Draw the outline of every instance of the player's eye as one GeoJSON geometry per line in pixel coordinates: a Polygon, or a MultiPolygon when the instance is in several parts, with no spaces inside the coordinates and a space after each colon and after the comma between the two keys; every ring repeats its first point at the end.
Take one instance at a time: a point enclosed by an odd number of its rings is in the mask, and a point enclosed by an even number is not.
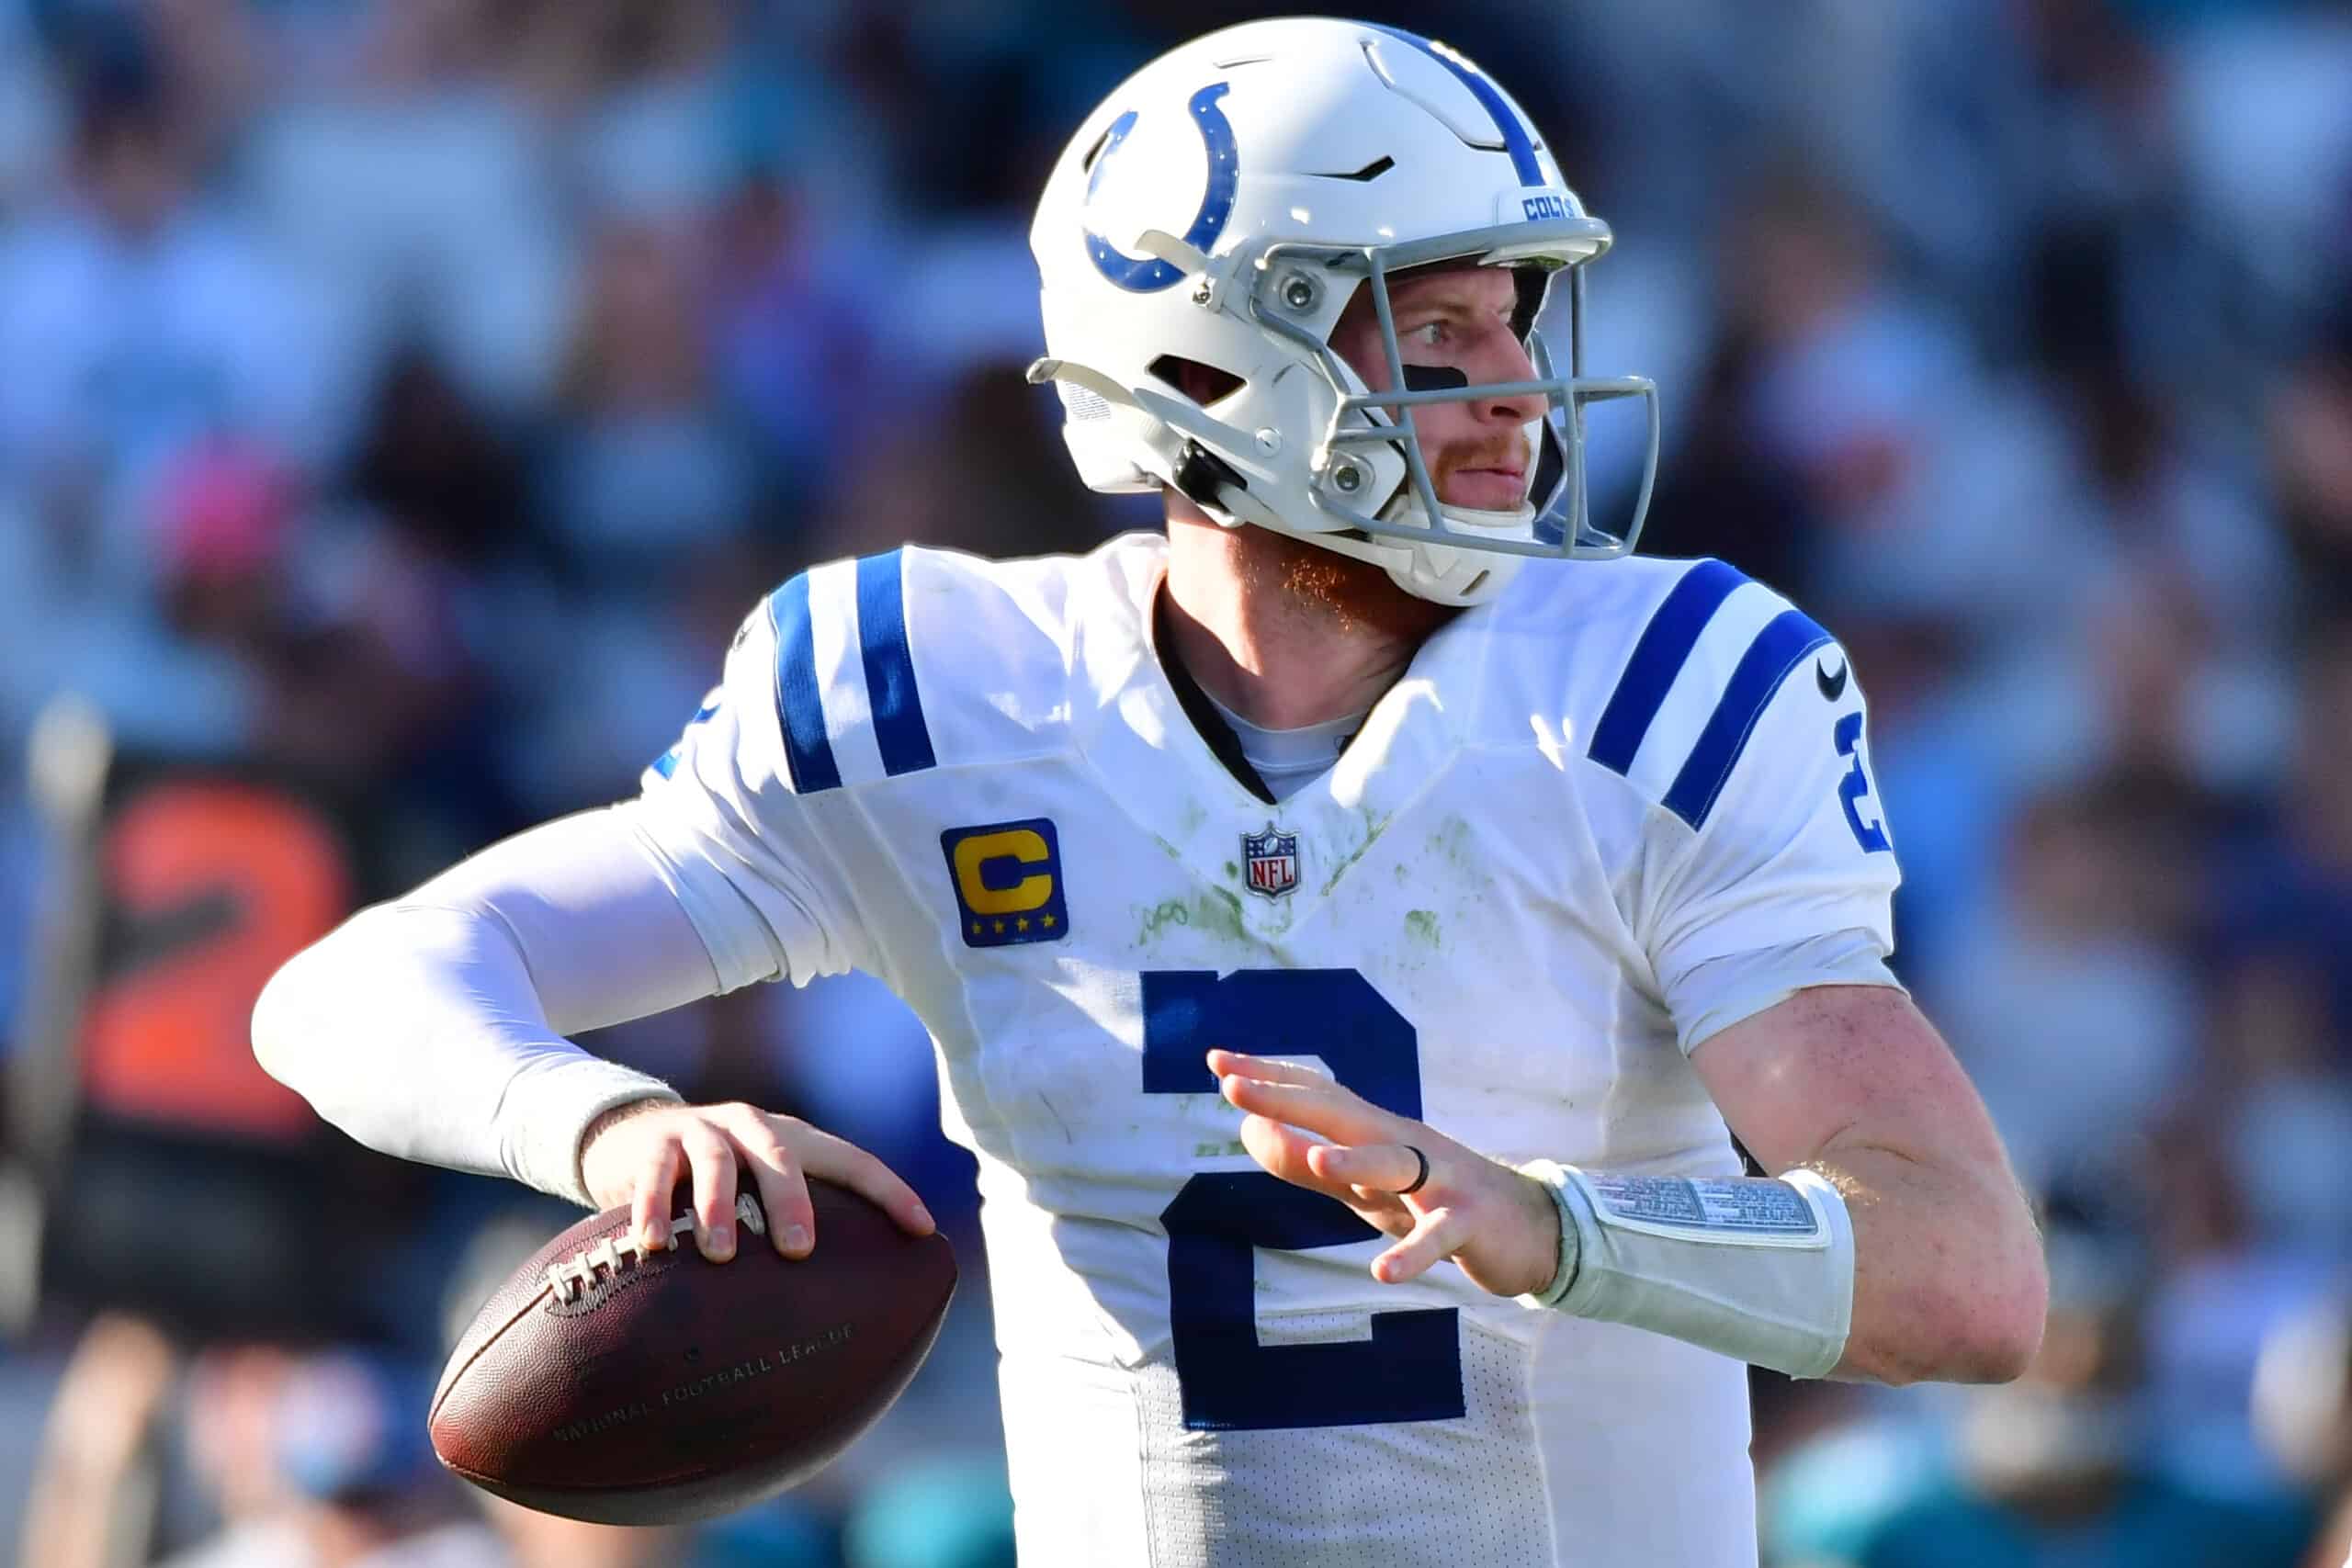
{"type": "Polygon", "coordinates": [[[1410,329],[1406,335],[1407,341],[1420,346],[1431,348],[1439,347],[1451,339],[1447,323],[1442,320],[1430,321],[1410,329]]]}

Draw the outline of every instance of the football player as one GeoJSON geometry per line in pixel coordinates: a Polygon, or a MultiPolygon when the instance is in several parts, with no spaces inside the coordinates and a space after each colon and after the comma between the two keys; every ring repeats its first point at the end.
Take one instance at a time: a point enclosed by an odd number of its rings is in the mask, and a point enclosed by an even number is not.
{"type": "Polygon", "coordinates": [[[1732,1564],[1756,1556],[1745,1362],[1806,1378],[2007,1380],[2037,1347],[2046,1288],[2035,1228],[1977,1095],[1885,966],[1897,860],[1871,774],[1862,693],[1843,649],[1799,609],[1722,563],[1630,558],[1641,509],[1613,527],[1587,508],[1584,417],[1601,400],[1655,415],[1648,383],[1582,375],[1580,271],[1609,246],[1511,97],[1460,53],[1393,28],[1317,19],[1258,22],[1202,38],[1141,70],[1078,129],[1036,209],[1046,344],[1073,456],[1094,489],[1163,494],[1167,533],[1120,537],[1087,557],[995,563],[914,548],[811,569],[753,610],[713,693],[628,803],[540,827],[352,921],[274,980],[254,1022],[263,1061],[364,1142],[634,1213],[646,1246],[669,1238],[673,1182],[691,1179],[697,1246],[724,1258],[734,1189],[755,1185],[787,1255],[814,1247],[805,1175],[847,1181],[922,1231],[920,1201],[873,1157],[815,1128],[744,1105],[696,1106],[564,1036],[755,982],[868,969],[912,1006],[936,1041],[949,1133],[978,1156],[1021,1550],[1041,1564],[1732,1564]],[[1534,321],[1557,294],[1567,355],[1553,360],[1534,321]],[[1745,1178],[1733,1134],[1770,1175],[1745,1178]]]}

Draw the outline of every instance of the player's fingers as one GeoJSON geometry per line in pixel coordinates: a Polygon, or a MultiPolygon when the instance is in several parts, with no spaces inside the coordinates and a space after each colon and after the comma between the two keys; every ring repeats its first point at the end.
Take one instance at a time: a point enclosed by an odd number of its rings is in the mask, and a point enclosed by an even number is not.
{"type": "Polygon", "coordinates": [[[672,1207],[682,1152],[674,1137],[659,1140],[636,1184],[631,1201],[633,1234],[642,1253],[664,1249],[670,1247],[672,1207]]]}
{"type": "Polygon", "coordinates": [[[1328,1181],[1317,1173],[1310,1160],[1317,1143],[1311,1135],[1268,1118],[1250,1114],[1243,1119],[1240,1131],[1242,1145],[1263,1169],[1283,1180],[1338,1197],[1346,1196],[1346,1184],[1328,1181]]]}
{"type": "Polygon", "coordinates": [[[1327,1080],[1306,1084],[1292,1084],[1228,1073],[1219,1082],[1226,1100],[1240,1109],[1310,1131],[1336,1143],[1357,1145],[1395,1142],[1401,1136],[1399,1121],[1327,1080]]]}
{"type": "MultiPolygon", "coordinates": [[[[1411,1145],[1396,1142],[1358,1146],[1319,1145],[1310,1155],[1317,1174],[1329,1181],[1348,1184],[1366,1192],[1397,1197],[1422,1179],[1423,1168],[1411,1145]]],[[[1427,1191],[1426,1182],[1417,1190],[1427,1191]]]]}
{"type": "Polygon", "coordinates": [[[733,1138],[759,1193],[772,1244],[786,1257],[805,1257],[815,1243],[813,1206],[805,1181],[805,1162],[794,1145],[793,1132],[808,1130],[796,1119],[775,1115],[749,1104],[737,1103],[719,1108],[717,1116],[733,1138]]]}
{"type": "Polygon", "coordinates": [[[703,1124],[682,1137],[693,1176],[693,1206],[696,1220],[697,1246],[704,1257],[714,1261],[726,1261],[734,1255],[734,1201],[738,1180],[738,1162],[732,1143],[715,1129],[703,1124]]]}
{"type": "Polygon", "coordinates": [[[1316,1168],[1322,1156],[1332,1151],[1308,1135],[1277,1122],[1255,1115],[1244,1118],[1241,1132],[1243,1146],[1264,1169],[1287,1182],[1330,1196],[1349,1205],[1360,1217],[1387,1234],[1402,1235],[1411,1229],[1416,1217],[1389,1194],[1366,1191],[1343,1180],[1325,1178],[1316,1168]]]}
{"type": "Polygon", "coordinates": [[[1468,1243],[1468,1224],[1455,1209],[1438,1208],[1424,1215],[1410,1235],[1374,1259],[1370,1269],[1374,1278],[1384,1283],[1396,1283],[1417,1278],[1439,1262],[1453,1255],[1468,1243]]]}
{"type": "Polygon", "coordinates": [[[742,1170],[755,1185],[771,1244],[786,1258],[806,1257],[813,1243],[813,1211],[797,1159],[768,1119],[763,1116],[735,1131],[735,1139],[742,1163],[742,1170]]]}
{"type": "Polygon", "coordinates": [[[1302,1086],[1323,1085],[1340,1088],[1330,1075],[1313,1066],[1294,1060],[1234,1052],[1222,1048],[1213,1048],[1205,1055],[1211,1071],[1220,1077],[1230,1075],[1302,1086]]]}
{"type": "Polygon", "coordinates": [[[1221,1077],[1228,1076],[1303,1089],[1329,1103],[1342,1113],[1352,1113],[1367,1118],[1378,1118],[1385,1113],[1315,1064],[1288,1059],[1250,1055],[1217,1048],[1206,1053],[1212,1071],[1221,1077]]]}
{"type": "Polygon", "coordinates": [[[836,1135],[801,1124],[797,1142],[806,1171],[851,1189],[890,1213],[904,1229],[915,1235],[930,1235],[936,1226],[933,1217],[914,1190],[875,1155],[836,1135]]]}
{"type": "Polygon", "coordinates": [[[1351,1187],[1348,1201],[1359,1215],[1385,1234],[1400,1237],[1408,1234],[1419,1221],[1419,1213],[1395,1194],[1370,1188],[1351,1187]]]}

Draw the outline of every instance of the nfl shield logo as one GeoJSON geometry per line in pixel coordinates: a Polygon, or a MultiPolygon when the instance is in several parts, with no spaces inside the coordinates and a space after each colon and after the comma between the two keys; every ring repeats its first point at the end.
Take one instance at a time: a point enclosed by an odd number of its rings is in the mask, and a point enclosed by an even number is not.
{"type": "Polygon", "coordinates": [[[1242,835],[1246,883],[1250,891],[1273,900],[1291,893],[1298,882],[1297,836],[1277,832],[1271,820],[1262,833],[1242,835]]]}

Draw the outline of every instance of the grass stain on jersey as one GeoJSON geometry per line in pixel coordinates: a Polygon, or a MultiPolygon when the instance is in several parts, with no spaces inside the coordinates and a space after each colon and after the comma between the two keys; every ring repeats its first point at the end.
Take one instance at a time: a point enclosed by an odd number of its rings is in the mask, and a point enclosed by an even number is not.
{"type": "Polygon", "coordinates": [[[1210,889],[1206,896],[1195,901],[1195,924],[1220,936],[1238,942],[1246,940],[1241,902],[1238,896],[1227,889],[1210,889]]]}
{"type": "Polygon", "coordinates": [[[1426,943],[1432,948],[1439,946],[1441,941],[1439,921],[1433,910],[1415,909],[1408,912],[1405,917],[1405,923],[1408,936],[1426,943]]]}
{"type": "Polygon", "coordinates": [[[1143,913],[1136,945],[1148,947],[1157,942],[1170,926],[1195,929],[1238,942],[1246,940],[1239,897],[1224,889],[1213,889],[1204,896],[1192,900],[1166,899],[1143,913]]]}
{"type": "Polygon", "coordinates": [[[1376,817],[1374,807],[1366,806],[1359,808],[1364,829],[1364,839],[1340,860],[1317,892],[1317,897],[1329,895],[1351,867],[1364,857],[1379,840],[1388,819],[1376,817]]]}
{"type": "Polygon", "coordinates": [[[1149,946],[1157,942],[1164,930],[1170,924],[1188,927],[1192,924],[1191,911],[1183,900],[1170,899],[1161,902],[1144,914],[1137,939],[1137,946],[1149,946]]]}

